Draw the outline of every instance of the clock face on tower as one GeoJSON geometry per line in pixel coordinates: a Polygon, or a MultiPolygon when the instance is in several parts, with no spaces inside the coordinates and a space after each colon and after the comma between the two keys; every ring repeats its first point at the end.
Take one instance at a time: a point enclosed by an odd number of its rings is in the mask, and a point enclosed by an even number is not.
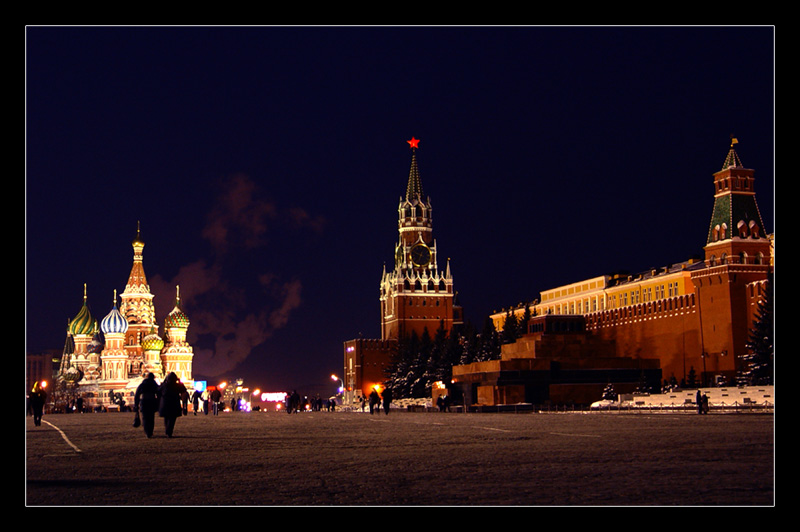
{"type": "Polygon", "coordinates": [[[411,259],[414,265],[420,267],[426,266],[430,263],[431,257],[431,252],[429,248],[424,244],[420,243],[411,248],[410,253],[411,259]]]}

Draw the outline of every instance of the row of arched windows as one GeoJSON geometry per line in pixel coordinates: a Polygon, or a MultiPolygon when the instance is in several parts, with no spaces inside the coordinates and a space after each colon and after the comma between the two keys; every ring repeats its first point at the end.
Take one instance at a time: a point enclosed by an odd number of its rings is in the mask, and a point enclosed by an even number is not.
{"type": "MultiPolygon", "coordinates": [[[[427,282],[427,292],[445,292],[447,289],[446,284],[444,280],[440,280],[437,288],[437,285],[432,279],[427,282]]],[[[423,291],[423,286],[420,280],[418,278],[414,283],[413,287],[413,291],[417,291],[419,292],[423,291]]],[[[409,280],[407,278],[404,282],[404,289],[407,291],[412,291],[412,286],[409,280]]]]}

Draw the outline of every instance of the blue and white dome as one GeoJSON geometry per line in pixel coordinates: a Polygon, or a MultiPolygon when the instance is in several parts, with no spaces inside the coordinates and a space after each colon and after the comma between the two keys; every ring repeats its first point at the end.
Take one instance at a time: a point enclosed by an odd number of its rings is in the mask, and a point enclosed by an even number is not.
{"type": "Polygon", "coordinates": [[[101,323],[101,329],[104,334],[124,333],[127,332],[128,326],[128,322],[121,314],[117,308],[116,303],[116,292],[115,290],[113,308],[106,317],[104,317],[101,323]]]}

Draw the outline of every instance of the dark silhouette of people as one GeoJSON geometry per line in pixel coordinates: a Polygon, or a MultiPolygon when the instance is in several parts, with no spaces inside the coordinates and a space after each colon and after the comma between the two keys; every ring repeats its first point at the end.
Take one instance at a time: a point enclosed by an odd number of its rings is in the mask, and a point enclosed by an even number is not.
{"type": "Polygon", "coordinates": [[[36,381],[29,395],[29,402],[32,413],[35,426],[40,426],[44,411],[47,395],[43,385],[38,381],[36,381]]]}
{"type": "Polygon", "coordinates": [[[380,398],[377,390],[373,389],[369,396],[369,404],[370,414],[373,414],[376,407],[380,408],[380,398]]]}
{"type": "Polygon", "coordinates": [[[214,415],[218,415],[220,404],[222,397],[222,395],[219,389],[215,388],[211,393],[212,411],[214,415]]]}
{"type": "Polygon", "coordinates": [[[159,404],[160,392],[158,383],[156,382],[154,373],[150,372],[140,384],[136,390],[134,398],[134,406],[141,415],[142,425],[147,438],[151,438],[154,431],[155,419],[155,415],[159,408],[159,404]]]}
{"type": "Polygon", "coordinates": [[[392,399],[392,392],[388,387],[384,389],[382,398],[383,400],[383,406],[385,414],[388,415],[389,413],[390,406],[392,399]]]}
{"type": "Polygon", "coordinates": [[[196,416],[199,409],[199,403],[201,396],[201,394],[199,390],[195,389],[192,395],[193,415],[195,415],[196,416]]]}
{"type": "Polygon", "coordinates": [[[176,423],[177,418],[183,414],[182,400],[182,396],[186,391],[185,385],[182,384],[174,372],[170,372],[160,387],[160,392],[159,415],[164,419],[165,427],[165,432],[168,437],[172,437],[176,423]]]}

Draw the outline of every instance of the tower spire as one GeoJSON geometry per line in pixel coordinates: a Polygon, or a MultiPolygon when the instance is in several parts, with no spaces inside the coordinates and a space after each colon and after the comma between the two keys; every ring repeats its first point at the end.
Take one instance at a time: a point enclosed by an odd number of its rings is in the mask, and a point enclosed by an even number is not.
{"type": "Polygon", "coordinates": [[[407,188],[406,200],[412,202],[416,199],[422,200],[423,194],[422,186],[417,163],[416,156],[416,150],[420,141],[412,136],[412,139],[407,141],[409,144],[412,151],[412,159],[407,188]]]}

